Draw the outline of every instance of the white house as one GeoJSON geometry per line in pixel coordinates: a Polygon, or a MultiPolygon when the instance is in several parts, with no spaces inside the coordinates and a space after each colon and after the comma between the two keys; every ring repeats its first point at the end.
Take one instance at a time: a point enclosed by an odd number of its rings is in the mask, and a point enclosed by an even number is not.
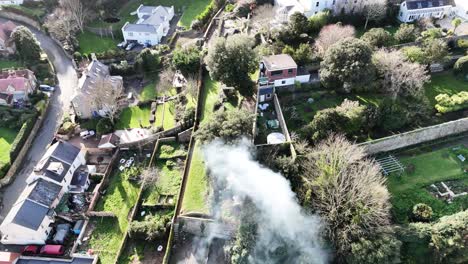
{"type": "Polygon", "coordinates": [[[448,15],[452,12],[452,6],[449,0],[409,0],[403,1],[400,5],[400,11],[399,9],[398,19],[402,22],[406,23],[415,21],[424,18],[431,18],[431,17],[439,19],[443,18],[448,15]]]}
{"type": "Polygon", "coordinates": [[[465,20],[468,20],[468,1],[466,0],[454,0],[456,6],[453,9],[454,13],[459,17],[465,20]]]}
{"type": "MultiPolygon", "coordinates": [[[[339,13],[343,11],[347,13],[352,13],[352,12],[361,10],[365,7],[369,0],[275,0],[274,3],[277,8],[277,20],[283,22],[287,22],[292,14],[299,12],[303,14],[307,17],[313,16],[319,12],[326,10],[330,10],[332,13],[339,13]]],[[[386,4],[386,0],[379,0],[382,4],[386,4]]]]}
{"type": "Polygon", "coordinates": [[[19,5],[23,4],[24,0],[0,0],[0,5],[19,5]]]}
{"type": "Polygon", "coordinates": [[[48,148],[46,152],[26,181],[27,185],[14,205],[0,226],[1,238],[1,243],[6,244],[16,244],[20,245],[35,244],[45,244],[51,230],[50,224],[54,222],[55,210],[64,193],[69,192],[71,189],[85,191],[89,185],[88,174],[83,174],[84,170],[81,170],[86,162],[85,157],[85,150],[81,150],[67,142],[58,141],[48,148]]]}
{"type": "Polygon", "coordinates": [[[159,44],[162,38],[168,34],[170,27],[170,22],[174,16],[174,7],[156,6],[148,6],[140,5],[136,11],[132,13],[137,15],[138,19],[136,23],[126,22],[122,28],[123,37],[126,42],[137,42],[140,44],[151,45],[155,45],[159,44]]]}

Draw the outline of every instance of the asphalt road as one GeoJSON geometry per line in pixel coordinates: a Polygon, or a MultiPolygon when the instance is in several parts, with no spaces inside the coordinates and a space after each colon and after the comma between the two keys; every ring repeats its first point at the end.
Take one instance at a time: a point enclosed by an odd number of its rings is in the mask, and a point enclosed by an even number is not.
{"type": "MultiPolygon", "coordinates": [[[[0,221],[2,221],[12,207],[26,185],[25,181],[32,171],[36,163],[40,160],[54,136],[56,129],[60,124],[64,112],[70,111],[70,102],[78,83],[77,75],[73,67],[72,62],[64,53],[61,47],[57,46],[55,42],[40,31],[30,29],[36,36],[44,50],[48,55],[55,68],[58,80],[59,87],[54,93],[51,99],[51,103],[49,112],[45,119],[43,124],[38,133],[27,155],[22,168],[16,176],[14,182],[1,190],[0,195],[2,195],[3,203],[0,213],[0,221]]],[[[0,19],[0,23],[6,20],[0,19]]]]}

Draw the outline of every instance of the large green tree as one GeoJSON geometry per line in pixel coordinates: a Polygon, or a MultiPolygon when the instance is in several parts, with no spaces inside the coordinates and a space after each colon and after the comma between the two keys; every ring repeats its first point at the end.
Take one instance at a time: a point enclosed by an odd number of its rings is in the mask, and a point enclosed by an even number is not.
{"type": "Polygon", "coordinates": [[[231,111],[220,111],[216,112],[212,118],[206,122],[202,123],[199,128],[195,134],[196,138],[204,142],[208,142],[216,138],[221,138],[227,141],[231,141],[235,140],[244,135],[252,135],[252,131],[255,115],[248,111],[244,110],[235,110],[231,111]]]}
{"type": "Polygon", "coordinates": [[[22,61],[26,63],[31,64],[37,63],[40,59],[42,50],[39,43],[35,37],[29,29],[23,26],[18,26],[14,31],[11,36],[15,44],[18,54],[22,61]]]}
{"type": "Polygon", "coordinates": [[[256,54],[253,49],[254,43],[253,39],[245,35],[236,34],[227,38],[219,38],[215,39],[208,49],[208,53],[205,59],[206,64],[212,79],[222,82],[228,86],[236,87],[241,93],[249,95],[253,94],[253,85],[249,75],[256,71],[258,66],[258,62],[256,54]]]}
{"type": "Polygon", "coordinates": [[[155,72],[159,69],[161,61],[159,54],[154,50],[147,48],[145,48],[140,52],[136,58],[135,65],[136,68],[147,73],[153,73],[155,72]]]}
{"type": "Polygon", "coordinates": [[[326,52],[321,65],[320,73],[322,84],[329,89],[334,89],[348,93],[352,91],[367,91],[373,89],[372,84],[376,77],[376,73],[375,68],[372,62],[372,49],[367,43],[361,40],[353,38],[347,38],[332,45],[326,52]]]}
{"type": "Polygon", "coordinates": [[[194,74],[197,72],[200,65],[201,56],[201,52],[197,47],[192,45],[188,47],[179,47],[175,49],[173,53],[172,62],[175,68],[179,70],[184,74],[194,74]]]}
{"type": "Polygon", "coordinates": [[[382,28],[373,28],[371,29],[365,33],[364,32],[363,36],[360,38],[370,44],[372,47],[376,47],[378,48],[386,46],[388,46],[392,43],[393,39],[391,34],[389,32],[382,28]]]}

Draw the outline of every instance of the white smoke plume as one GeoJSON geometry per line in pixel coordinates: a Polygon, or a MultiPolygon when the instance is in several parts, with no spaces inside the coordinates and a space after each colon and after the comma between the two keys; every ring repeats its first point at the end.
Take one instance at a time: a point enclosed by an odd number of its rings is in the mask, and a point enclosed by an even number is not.
{"type": "Polygon", "coordinates": [[[257,215],[258,228],[256,245],[254,250],[252,263],[279,263],[273,259],[274,250],[287,246],[289,254],[287,263],[307,263],[316,264],[327,263],[327,251],[321,248],[319,231],[321,227],[320,220],[317,216],[305,214],[298,203],[295,193],[291,189],[289,181],[279,174],[259,164],[252,156],[252,145],[245,140],[236,145],[227,145],[218,140],[209,144],[204,148],[205,162],[210,173],[210,177],[226,186],[226,192],[242,199],[249,198],[258,210],[257,215]]]}

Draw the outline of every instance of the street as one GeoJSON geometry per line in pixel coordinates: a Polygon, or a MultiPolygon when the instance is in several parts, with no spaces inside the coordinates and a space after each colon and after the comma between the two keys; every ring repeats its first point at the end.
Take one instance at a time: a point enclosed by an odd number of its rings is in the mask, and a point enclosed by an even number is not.
{"type": "MultiPolygon", "coordinates": [[[[60,125],[63,113],[69,111],[70,102],[78,83],[77,75],[70,59],[66,57],[61,47],[57,46],[55,42],[42,32],[29,28],[36,36],[44,50],[48,55],[55,68],[58,80],[59,88],[55,90],[51,100],[50,110],[27,155],[22,168],[16,176],[12,184],[0,190],[3,206],[0,212],[0,222],[4,219],[26,185],[25,181],[32,171],[34,167],[45,152],[48,145],[53,139],[56,129],[60,125]]],[[[4,22],[4,19],[0,19],[0,22],[4,22]]]]}

